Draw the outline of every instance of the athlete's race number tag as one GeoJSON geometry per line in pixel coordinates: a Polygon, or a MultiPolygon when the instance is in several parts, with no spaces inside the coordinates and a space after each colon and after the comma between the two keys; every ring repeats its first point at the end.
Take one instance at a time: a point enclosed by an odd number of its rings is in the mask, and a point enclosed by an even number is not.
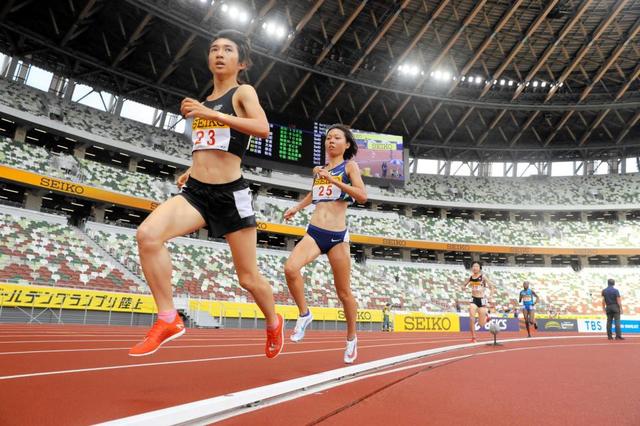
{"type": "Polygon", "coordinates": [[[193,151],[212,149],[228,151],[230,142],[230,128],[222,123],[211,120],[206,120],[199,118],[195,118],[192,125],[192,133],[193,151]]]}
{"type": "Polygon", "coordinates": [[[532,300],[531,296],[527,296],[529,295],[525,296],[524,295],[523,300],[525,302],[531,302],[532,300]]]}
{"type": "Polygon", "coordinates": [[[482,298],[481,300],[481,304],[482,306],[486,306],[488,305],[488,301],[487,298],[482,298]]]}
{"type": "Polygon", "coordinates": [[[321,178],[317,178],[314,182],[313,189],[313,200],[335,200],[339,199],[342,193],[341,189],[337,186],[325,179],[321,178]]]}

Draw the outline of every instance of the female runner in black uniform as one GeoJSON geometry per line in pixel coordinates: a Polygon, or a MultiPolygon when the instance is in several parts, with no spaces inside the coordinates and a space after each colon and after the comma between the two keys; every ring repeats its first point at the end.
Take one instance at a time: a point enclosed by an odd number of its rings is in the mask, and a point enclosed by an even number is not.
{"type": "Polygon", "coordinates": [[[176,237],[191,233],[207,225],[211,236],[225,237],[229,245],[240,285],[251,293],[266,318],[267,330],[266,356],[272,358],[279,354],[283,345],[283,318],[276,313],[271,287],[257,269],[256,248],[257,237],[256,223],[249,186],[241,174],[241,161],[247,146],[249,135],[268,137],[269,125],[253,86],[238,84],[238,74],[250,65],[250,49],[246,37],[240,32],[228,30],[219,32],[209,47],[208,66],[213,75],[213,90],[204,103],[188,98],[182,101],[181,112],[185,118],[193,118],[192,128],[193,164],[177,181],[183,192],[163,203],[150,214],[136,231],[141,265],[158,307],[158,319],[143,341],[132,348],[128,355],[141,356],[152,354],[163,344],[185,333],[184,325],[174,308],[171,283],[172,271],[171,259],[164,242],[176,237]]]}
{"type": "Polygon", "coordinates": [[[471,268],[472,274],[465,283],[463,288],[466,289],[467,286],[471,285],[472,294],[472,298],[469,305],[470,326],[471,338],[472,342],[476,342],[475,329],[475,318],[477,312],[479,325],[481,329],[485,326],[488,318],[488,313],[489,301],[491,300],[494,287],[492,283],[482,274],[482,267],[479,262],[474,261],[471,268]],[[487,299],[486,289],[489,289],[489,298],[487,299]]]}

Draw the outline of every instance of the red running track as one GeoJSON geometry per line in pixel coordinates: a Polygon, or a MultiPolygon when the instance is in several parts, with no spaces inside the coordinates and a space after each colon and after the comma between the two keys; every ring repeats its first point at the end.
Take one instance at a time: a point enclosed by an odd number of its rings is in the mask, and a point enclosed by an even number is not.
{"type": "MultiPolygon", "coordinates": [[[[125,327],[0,325],[0,425],[51,424],[82,425],[120,418],[343,367],[344,334],[332,332],[310,332],[303,343],[286,345],[283,354],[273,361],[263,356],[264,332],[237,330],[192,330],[151,357],[129,358],[126,351],[145,333],[146,329],[125,327]]],[[[640,424],[640,402],[634,380],[640,376],[639,339],[613,343],[591,337],[555,340],[531,340],[507,343],[503,348],[478,347],[442,354],[393,367],[388,374],[369,375],[351,383],[226,420],[226,424],[307,424],[321,421],[327,424],[345,424],[348,419],[357,418],[359,424],[505,424],[528,419],[536,423],[557,424],[577,423],[640,424]],[[417,364],[462,356],[466,357],[428,365],[417,364]]],[[[360,333],[358,363],[467,342],[466,334],[440,334],[360,333]]],[[[503,333],[502,338],[516,337],[518,333],[503,333]]]]}

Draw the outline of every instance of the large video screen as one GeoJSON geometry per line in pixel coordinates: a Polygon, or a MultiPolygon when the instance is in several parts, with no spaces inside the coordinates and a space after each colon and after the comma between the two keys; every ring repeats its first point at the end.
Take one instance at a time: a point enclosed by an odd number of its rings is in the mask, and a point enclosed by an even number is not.
{"type": "MultiPolygon", "coordinates": [[[[355,138],[358,145],[358,152],[355,159],[359,166],[364,177],[389,180],[404,181],[404,161],[403,140],[402,136],[377,133],[352,129],[355,138]]],[[[314,123],[314,140],[322,142],[327,129],[330,125],[322,123],[314,123]]]]}

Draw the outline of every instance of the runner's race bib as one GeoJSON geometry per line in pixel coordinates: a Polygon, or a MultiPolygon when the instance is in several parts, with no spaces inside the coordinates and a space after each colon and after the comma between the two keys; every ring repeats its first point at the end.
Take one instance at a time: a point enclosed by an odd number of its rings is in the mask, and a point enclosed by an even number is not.
{"type": "MultiPolygon", "coordinates": [[[[315,178],[313,185],[313,201],[334,201],[340,199],[342,194],[342,190],[337,186],[332,183],[328,180],[323,178],[315,178]]],[[[334,179],[341,180],[342,176],[334,176],[334,179]]]]}
{"type": "Polygon", "coordinates": [[[196,117],[193,121],[192,126],[192,139],[193,147],[192,151],[214,149],[224,151],[228,151],[230,142],[230,129],[227,125],[213,120],[208,120],[196,117]]]}

